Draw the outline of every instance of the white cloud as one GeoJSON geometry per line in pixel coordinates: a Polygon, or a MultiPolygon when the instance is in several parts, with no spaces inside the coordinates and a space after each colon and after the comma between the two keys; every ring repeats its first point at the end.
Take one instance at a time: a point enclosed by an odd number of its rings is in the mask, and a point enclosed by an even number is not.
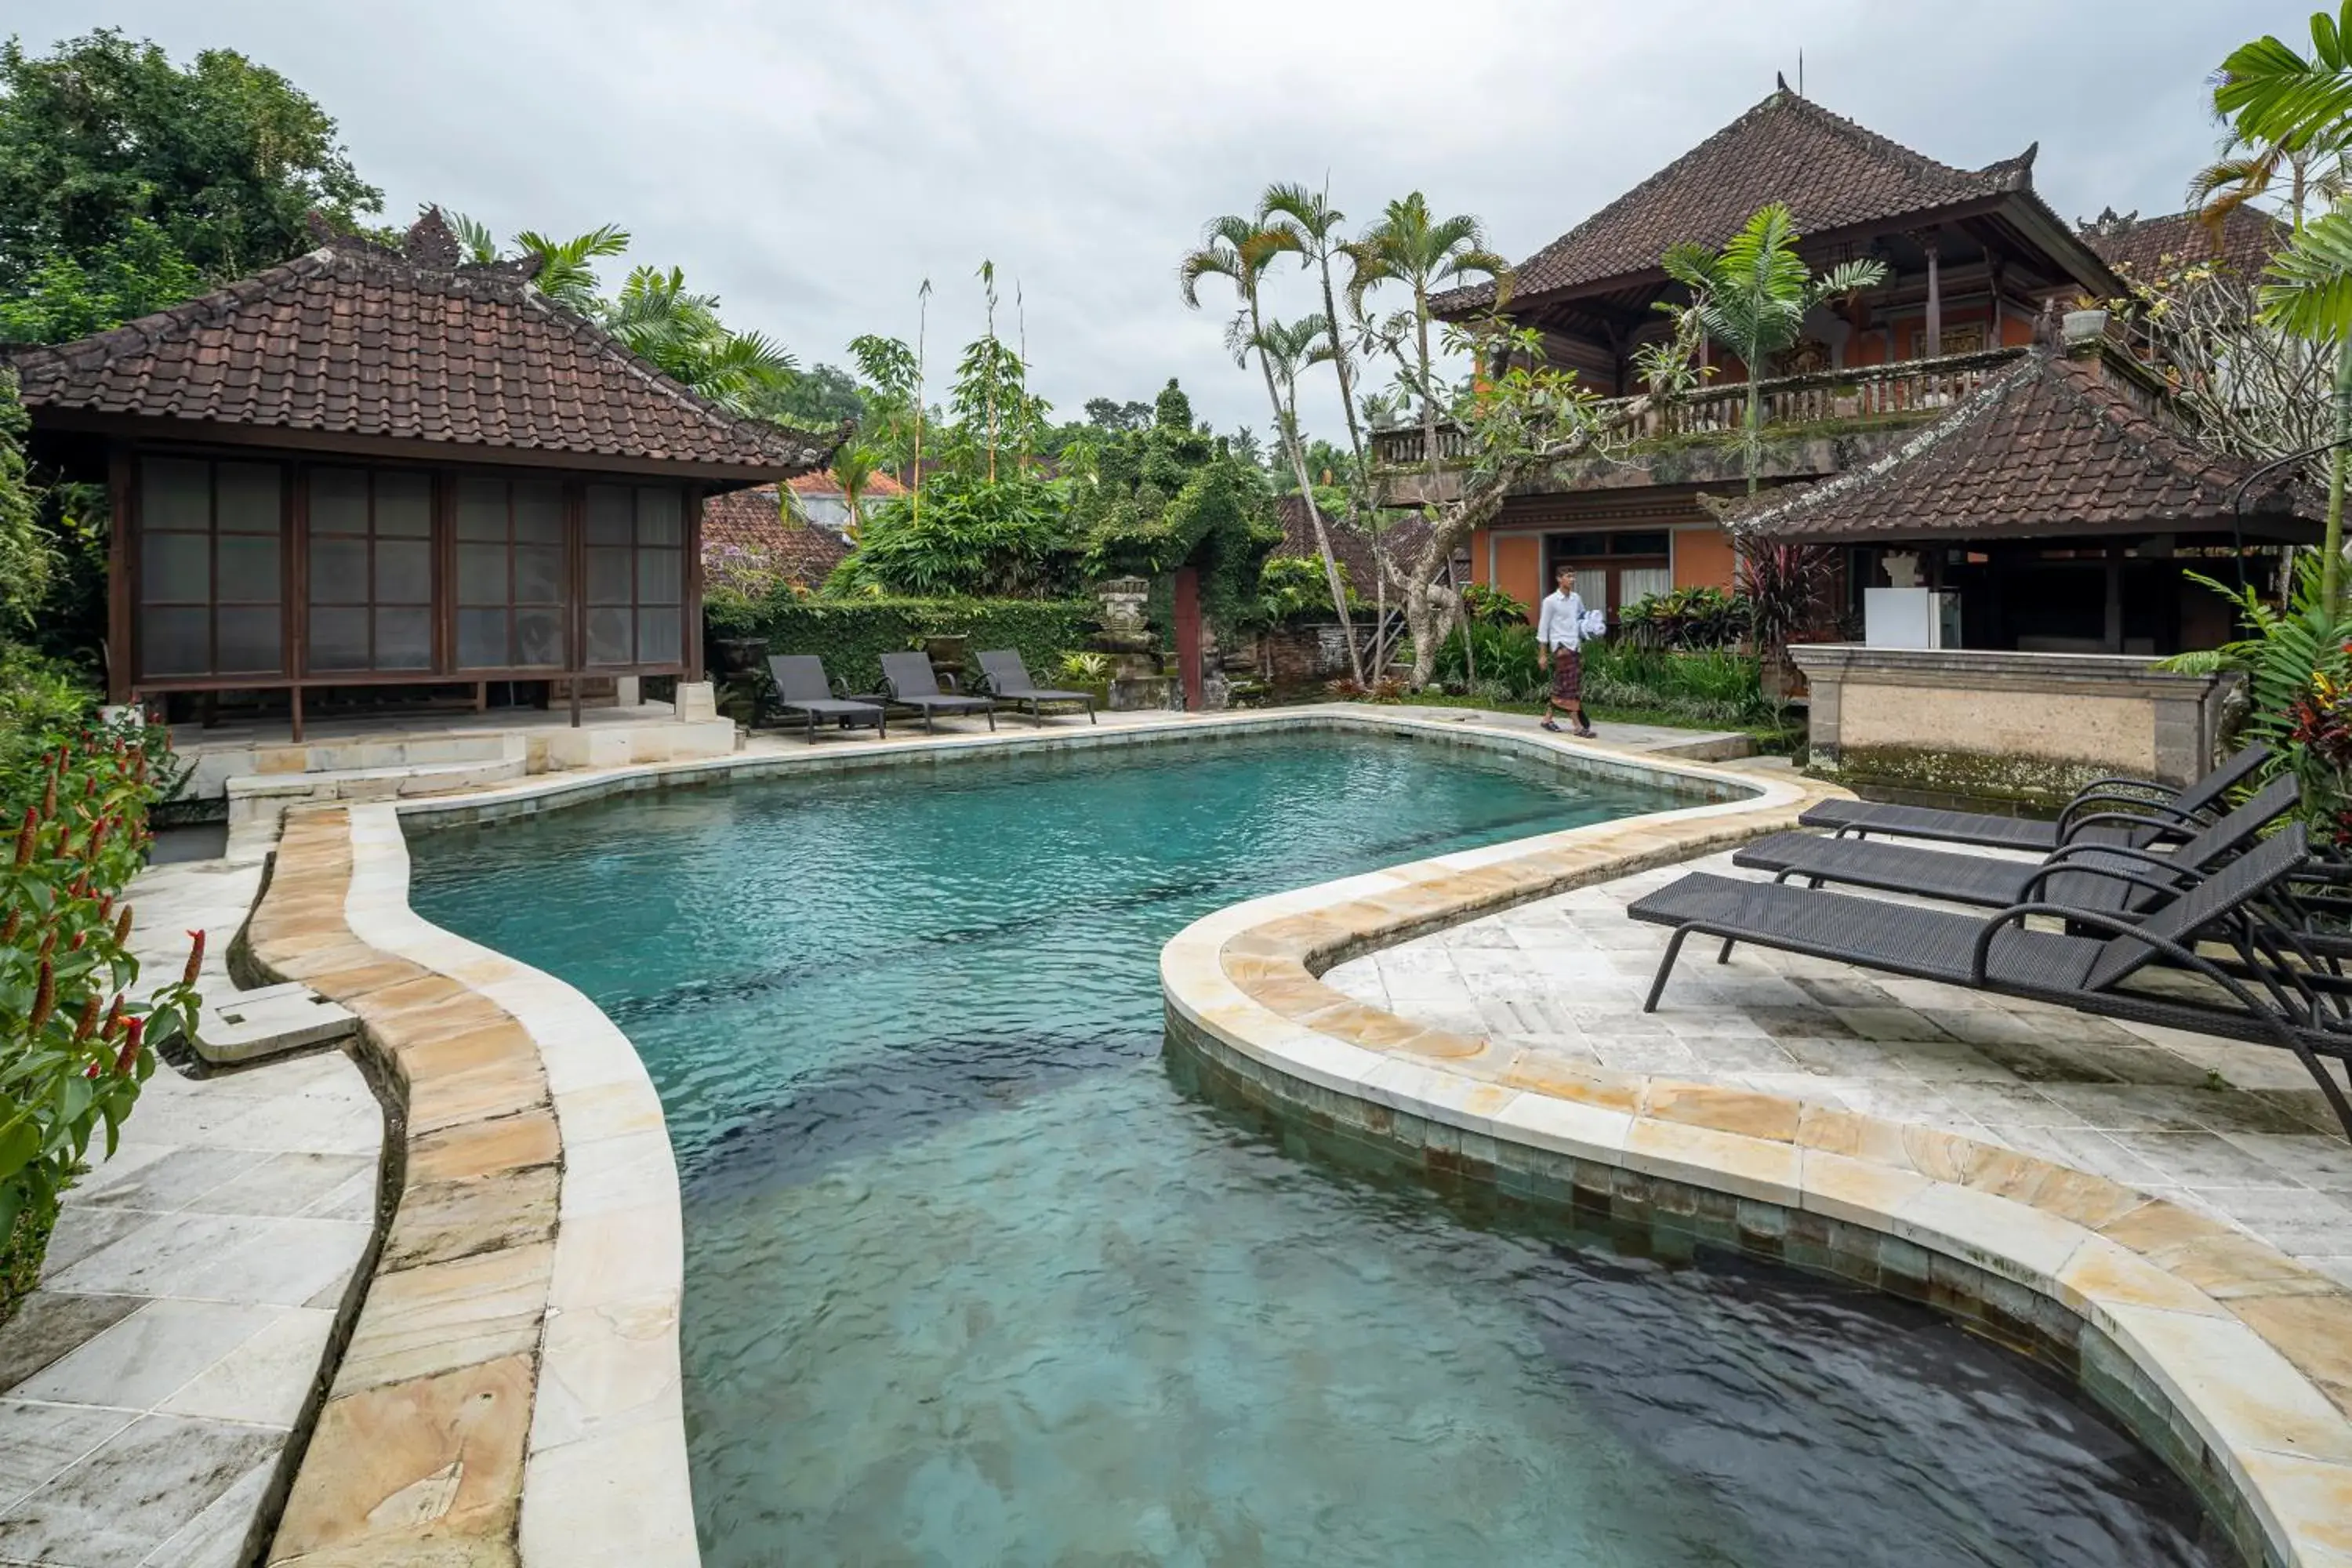
{"type": "MultiPolygon", "coordinates": [[[[1736,116],[1805,60],[1807,91],[1827,106],[1944,162],[1977,165],[2042,142],[2036,184],[2063,215],[2177,207],[2189,171],[2211,153],[2202,80],[2229,47],[2263,28],[2297,36],[2311,0],[2228,8],[2200,0],[1782,1],[1770,6],[1597,0],[1267,0],[806,3],[426,0],[394,7],[289,6],[272,0],[114,0],[108,20],[185,57],[205,46],[234,47],[283,71],[338,117],[355,160],[397,216],[436,199],[509,231],[625,224],[641,259],[676,265],[724,297],[730,321],[775,335],[808,363],[842,360],[847,339],[868,330],[913,338],[919,282],[933,279],[932,363],[942,366],[980,324],[976,265],[986,257],[1023,287],[1030,354],[1041,391],[1068,411],[1094,395],[1147,399],[1172,374],[1220,426],[1268,426],[1260,383],[1223,355],[1219,307],[1189,313],[1176,298],[1173,266],[1211,215],[1247,207],[1271,180],[1329,178],[1334,198],[1358,220],[1416,186],[1443,212],[1477,212],[1506,253],[1525,255],[1736,116]]],[[[10,21],[32,48],[94,25],[86,5],[19,0],[10,21]]],[[[1314,307],[1304,279],[1286,278],[1274,308],[1286,315],[1314,307]]]]}

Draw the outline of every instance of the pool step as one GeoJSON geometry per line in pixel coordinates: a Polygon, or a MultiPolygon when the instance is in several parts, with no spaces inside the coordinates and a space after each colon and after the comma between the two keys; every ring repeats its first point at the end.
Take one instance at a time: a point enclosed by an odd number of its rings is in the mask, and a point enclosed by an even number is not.
{"type": "Polygon", "coordinates": [[[293,805],[331,802],[371,802],[466,791],[525,777],[529,768],[528,744],[521,734],[509,733],[494,737],[499,744],[487,754],[457,759],[311,772],[247,774],[230,778],[226,783],[232,859],[241,846],[273,842],[283,813],[293,805]]]}

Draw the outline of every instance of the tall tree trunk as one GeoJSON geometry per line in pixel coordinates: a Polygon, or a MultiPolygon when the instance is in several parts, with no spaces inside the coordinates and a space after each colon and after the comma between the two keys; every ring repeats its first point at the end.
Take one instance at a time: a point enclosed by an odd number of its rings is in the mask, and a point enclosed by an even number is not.
{"type": "MultiPolygon", "coordinates": [[[[1371,538],[1375,583],[1376,613],[1371,648],[1371,667],[1375,679],[1387,665],[1381,640],[1385,623],[1385,576],[1376,531],[1370,529],[1365,490],[1369,481],[1365,447],[1353,393],[1354,381],[1349,355],[1339,332],[1328,240],[1322,241],[1318,259],[1326,323],[1331,341],[1333,365],[1339,390],[1354,467],[1347,490],[1349,500],[1348,521],[1371,538]]],[[[1358,679],[1363,679],[1360,664],[1358,679]]]]}
{"type": "Polygon", "coordinates": [[[1745,464],[1748,496],[1753,498],[1759,492],[1759,472],[1760,462],[1760,429],[1759,384],[1757,367],[1751,359],[1748,365],[1746,410],[1745,464]]]}
{"type": "MultiPolygon", "coordinates": [[[[1347,609],[1346,591],[1326,528],[1307,479],[1302,447],[1297,438],[1296,416],[1288,416],[1277,387],[1270,359],[1261,347],[1256,353],[1273,411],[1278,437],[1284,442],[1312,525],[1336,615],[1348,645],[1351,675],[1359,685],[1364,684],[1364,668],[1347,609]]],[[[1263,333],[1255,287],[1250,288],[1247,298],[1254,338],[1263,333]]]]}
{"type": "Polygon", "coordinates": [[[2347,449],[2343,443],[2352,439],[2352,343],[2339,342],[2336,346],[2337,363],[2335,384],[2335,437],[2337,444],[2332,449],[2329,467],[2329,486],[2322,562],[2322,602],[2332,619],[2339,608],[2344,545],[2343,519],[2347,478],[2347,449]]]}

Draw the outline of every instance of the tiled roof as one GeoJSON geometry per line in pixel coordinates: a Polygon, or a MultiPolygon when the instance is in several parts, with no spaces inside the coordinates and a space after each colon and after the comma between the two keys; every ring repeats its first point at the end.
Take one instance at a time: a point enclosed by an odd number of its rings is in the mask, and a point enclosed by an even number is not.
{"type": "Polygon", "coordinates": [[[2082,237],[2104,260],[2144,281],[2170,268],[2198,264],[2219,258],[2226,270],[2258,279],[2291,236],[2287,226],[2263,210],[2242,205],[2226,216],[2217,245],[2214,231],[2201,223],[2194,210],[2142,220],[2135,214],[2117,216],[2110,210],[2078,227],[2082,237]]]}
{"type": "MultiPolygon", "coordinates": [[[[1737,120],[1516,268],[1512,291],[1517,300],[1655,271],[1664,252],[1681,242],[1719,247],[1766,204],[1780,201],[1790,207],[1800,232],[1808,234],[1887,221],[2014,191],[2030,191],[2034,149],[1973,172],[1937,163],[1814,104],[1782,86],[1737,120]]],[[[1442,312],[1474,308],[1492,298],[1491,284],[1440,295],[1433,303],[1442,312]]]]}
{"type": "MultiPolygon", "coordinates": [[[[1945,416],[1877,462],[1810,487],[1793,487],[1730,518],[1733,531],[1794,542],[1863,542],[1918,537],[2048,537],[2137,531],[2187,531],[2229,528],[2233,489],[2249,473],[2249,467],[2200,447],[2145,409],[2096,353],[2074,358],[2038,349],[1965,399],[1945,416]]],[[[2246,515],[2316,517],[2318,498],[2280,479],[2249,495],[2246,515]]]]}
{"type": "Polygon", "coordinates": [[[841,534],[782,515],[778,489],[772,485],[708,497],[702,513],[702,550],[706,563],[732,550],[752,557],[792,580],[812,586],[819,585],[850,552],[841,534]]]}
{"type": "MultiPolygon", "coordinates": [[[[1323,515],[1335,559],[1344,567],[1349,587],[1369,601],[1379,591],[1371,535],[1327,510],[1323,515]]],[[[1285,537],[1273,554],[1319,560],[1319,550],[1304,500],[1295,492],[1277,497],[1277,519],[1285,537]]],[[[1428,522],[1418,515],[1410,515],[1383,529],[1381,542],[1389,561],[1402,569],[1427,534],[1428,522]]]]}
{"type": "MultiPolygon", "coordinates": [[[[841,492],[840,481],[827,469],[821,468],[792,478],[787,481],[793,493],[804,496],[838,496],[841,492]]],[[[861,501],[874,501],[898,498],[908,493],[907,488],[887,473],[877,470],[868,477],[861,492],[861,501]]]]}
{"type": "Polygon", "coordinates": [[[121,416],[362,438],[418,441],[476,449],[528,450],[685,468],[711,477],[753,479],[787,476],[825,463],[842,433],[796,431],[733,416],[698,397],[581,317],[530,288],[530,264],[462,265],[436,213],[412,230],[404,254],[355,237],[327,237],[320,249],[184,304],[73,343],[13,351],[24,403],[35,412],[121,416]]]}

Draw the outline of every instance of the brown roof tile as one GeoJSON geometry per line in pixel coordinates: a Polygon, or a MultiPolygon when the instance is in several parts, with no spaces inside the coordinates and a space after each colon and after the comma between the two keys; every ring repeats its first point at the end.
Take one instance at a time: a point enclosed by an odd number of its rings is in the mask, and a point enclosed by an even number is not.
{"type": "MultiPolygon", "coordinates": [[[[2074,358],[2038,349],[1965,399],[1949,413],[1879,461],[1815,485],[1784,489],[1732,517],[1733,531],[1791,542],[1872,542],[1913,538],[2045,537],[2227,529],[2233,492],[2249,466],[2202,447],[2147,410],[2147,403],[2100,354],[2074,358]]],[[[2314,518],[2318,499],[2284,481],[2275,481],[2248,497],[2247,516],[2314,518]]]]}
{"type": "MultiPolygon", "coordinates": [[[[2034,150],[1972,172],[1940,163],[1822,108],[1782,87],[1708,139],[1517,267],[1512,293],[1518,300],[1656,271],[1663,254],[1679,243],[1720,246],[1768,202],[1790,205],[1801,232],[1810,234],[1895,219],[2011,192],[2030,192],[2034,150]]],[[[1440,311],[1470,310],[1492,299],[1492,285],[1479,285],[1437,297],[1440,311]]]]}
{"type": "Polygon", "coordinates": [[[702,552],[707,567],[723,563],[731,553],[748,557],[792,580],[812,586],[819,585],[850,552],[842,535],[782,514],[778,489],[772,485],[710,497],[705,500],[702,521],[702,552]]]}
{"type": "Polygon", "coordinates": [[[554,453],[677,464],[715,478],[785,477],[824,463],[843,433],[798,431],[736,416],[700,398],[580,316],[530,289],[525,266],[430,266],[362,239],[346,238],[164,311],[72,343],[12,351],[24,402],[32,411],[111,415],[554,453]]]}
{"type": "MultiPolygon", "coordinates": [[[[1366,599],[1373,598],[1378,589],[1371,536],[1341,518],[1326,511],[1323,518],[1335,557],[1345,569],[1349,587],[1366,599]]],[[[1276,511],[1285,538],[1272,554],[1319,560],[1319,551],[1305,501],[1297,492],[1278,496],[1276,511]]],[[[1416,513],[1401,517],[1381,531],[1381,546],[1389,560],[1402,569],[1427,535],[1429,524],[1416,513]]]]}
{"type": "Polygon", "coordinates": [[[2106,263],[2144,281],[2170,268],[2193,265],[2219,258],[2224,268],[2250,279],[2258,278],[2291,236],[2287,226],[2267,213],[2251,206],[2240,206],[2228,215],[2219,235],[2200,222],[2194,210],[2142,220],[2135,214],[2117,216],[2110,209],[2095,220],[2078,226],[2082,237],[2106,263]]]}

